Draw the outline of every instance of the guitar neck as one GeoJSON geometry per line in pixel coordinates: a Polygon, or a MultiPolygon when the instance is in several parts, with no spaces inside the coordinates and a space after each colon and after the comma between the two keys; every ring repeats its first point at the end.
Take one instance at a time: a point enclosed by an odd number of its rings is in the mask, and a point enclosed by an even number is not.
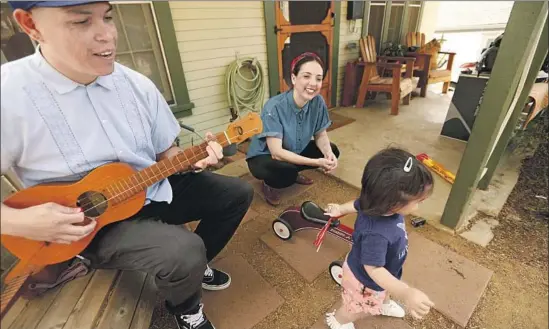
{"type": "MultiPolygon", "coordinates": [[[[144,190],[148,187],[178,172],[182,172],[190,170],[194,164],[208,155],[207,150],[208,144],[204,141],[202,144],[188,148],[174,156],[170,158],[166,158],[130,176],[117,181],[106,188],[106,191],[111,194],[109,198],[115,203],[121,202],[144,190]]],[[[224,132],[215,135],[216,140],[223,148],[231,143],[224,132]]]]}

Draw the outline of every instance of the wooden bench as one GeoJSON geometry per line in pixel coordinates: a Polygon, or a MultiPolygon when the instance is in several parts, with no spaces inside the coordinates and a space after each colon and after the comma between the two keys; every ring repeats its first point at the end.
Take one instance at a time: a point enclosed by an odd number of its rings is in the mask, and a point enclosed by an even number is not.
{"type": "MultiPolygon", "coordinates": [[[[52,290],[37,298],[30,300],[19,298],[3,318],[0,324],[1,329],[149,329],[156,299],[156,287],[154,283],[154,278],[144,273],[132,271],[106,270],[93,270],[85,276],[76,279],[52,290]]],[[[2,247],[2,279],[16,259],[2,247]]],[[[2,200],[16,189],[13,183],[2,177],[2,200]]]]}

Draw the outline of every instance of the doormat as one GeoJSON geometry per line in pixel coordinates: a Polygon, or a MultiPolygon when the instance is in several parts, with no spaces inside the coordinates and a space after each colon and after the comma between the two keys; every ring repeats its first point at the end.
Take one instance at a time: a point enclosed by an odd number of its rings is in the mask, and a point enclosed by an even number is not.
{"type": "Polygon", "coordinates": [[[327,130],[327,131],[331,131],[349,124],[357,120],[342,115],[337,113],[333,111],[329,111],[329,116],[333,123],[332,124],[327,130]]]}

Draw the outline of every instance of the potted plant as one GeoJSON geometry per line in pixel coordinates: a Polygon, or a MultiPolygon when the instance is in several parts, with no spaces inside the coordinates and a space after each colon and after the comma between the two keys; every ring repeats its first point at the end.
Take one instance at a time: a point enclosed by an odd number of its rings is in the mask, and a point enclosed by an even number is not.
{"type": "Polygon", "coordinates": [[[402,57],[404,56],[405,48],[403,45],[390,42],[388,42],[382,52],[383,57],[384,56],[393,57],[402,57]]]}

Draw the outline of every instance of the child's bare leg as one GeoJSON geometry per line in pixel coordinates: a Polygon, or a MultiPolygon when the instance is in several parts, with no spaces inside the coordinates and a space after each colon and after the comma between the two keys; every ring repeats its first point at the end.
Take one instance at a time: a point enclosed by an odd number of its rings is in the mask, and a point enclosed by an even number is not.
{"type": "Polygon", "coordinates": [[[368,315],[364,313],[352,313],[348,312],[344,306],[341,306],[336,312],[334,316],[339,323],[341,324],[345,324],[350,322],[354,322],[360,319],[367,317],[368,315]]]}

